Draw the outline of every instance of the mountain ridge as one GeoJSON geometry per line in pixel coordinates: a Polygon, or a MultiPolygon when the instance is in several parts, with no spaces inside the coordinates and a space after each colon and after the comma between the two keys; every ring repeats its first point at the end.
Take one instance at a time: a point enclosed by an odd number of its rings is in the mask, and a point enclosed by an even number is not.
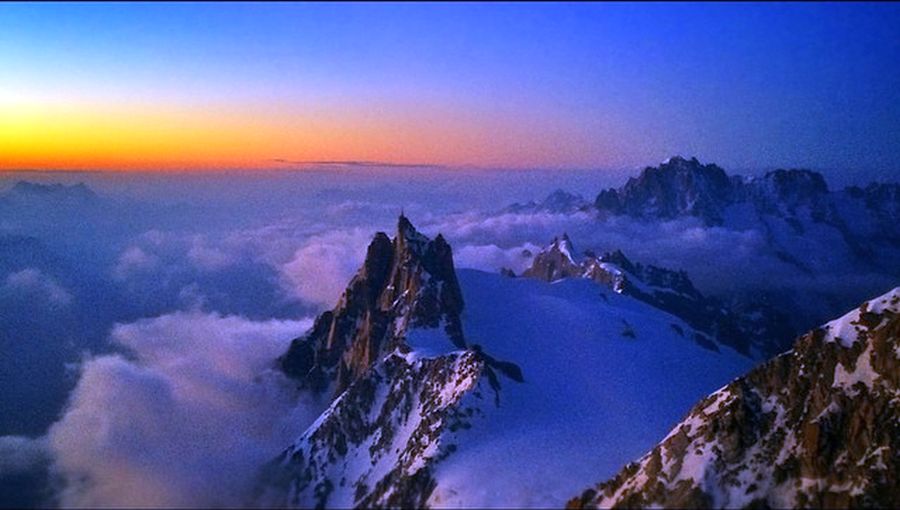
{"type": "Polygon", "coordinates": [[[900,356],[900,287],[866,302],[858,308],[798,338],[793,349],[765,363],[701,400],[663,441],[638,461],[629,464],[614,477],[570,500],[569,508],[654,506],[707,508],[720,507],[897,507],[900,503],[900,458],[895,454],[900,446],[900,356]]]}
{"type": "Polygon", "coordinates": [[[781,351],[785,342],[793,336],[784,314],[760,301],[741,303],[742,308],[739,313],[723,300],[701,294],[693,284],[686,272],[633,262],[619,249],[598,256],[591,251],[585,252],[580,260],[576,261],[572,241],[564,233],[534,256],[531,266],[523,272],[522,276],[552,282],[565,278],[581,278],[591,280],[620,294],[628,295],[682,319],[696,330],[694,340],[705,349],[717,350],[719,345],[727,345],[745,355],[756,357],[768,357],[781,351]]]}

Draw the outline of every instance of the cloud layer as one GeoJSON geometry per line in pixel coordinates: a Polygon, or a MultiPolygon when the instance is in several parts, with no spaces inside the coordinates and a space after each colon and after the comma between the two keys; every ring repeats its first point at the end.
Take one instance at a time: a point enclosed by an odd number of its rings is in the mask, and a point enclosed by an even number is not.
{"type": "Polygon", "coordinates": [[[257,470],[306,427],[320,409],[312,402],[298,402],[291,385],[278,372],[272,371],[273,360],[285,350],[290,339],[299,335],[310,325],[310,321],[250,321],[240,317],[194,312],[180,312],[114,327],[111,338],[128,353],[101,356],[86,360],[64,417],[52,427],[47,439],[55,459],[54,470],[64,481],[59,498],[60,505],[82,507],[121,506],[230,506],[246,500],[254,486],[257,470]]]}

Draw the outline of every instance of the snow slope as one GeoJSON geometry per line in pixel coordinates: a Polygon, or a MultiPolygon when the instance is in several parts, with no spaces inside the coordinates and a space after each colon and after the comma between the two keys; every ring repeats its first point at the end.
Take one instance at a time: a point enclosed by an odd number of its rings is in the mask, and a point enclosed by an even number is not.
{"type": "Polygon", "coordinates": [[[480,408],[484,414],[472,427],[457,434],[458,450],[436,465],[437,486],[428,503],[434,506],[455,507],[560,506],[572,496],[568,489],[595,478],[598,471],[611,475],[628,459],[641,452],[681,417],[693,400],[749,368],[750,360],[725,347],[720,354],[704,349],[675,330],[692,331],[685,323],[650,306],[584,280],[569,279],[550,284],[528,279],[515,279],[463,269],[459,274],[467,306],[463,316],[467,339],[498,359],[514,362],[521,368],[524,383],[503,382],[499,406],[482,400],[480,408]]]}

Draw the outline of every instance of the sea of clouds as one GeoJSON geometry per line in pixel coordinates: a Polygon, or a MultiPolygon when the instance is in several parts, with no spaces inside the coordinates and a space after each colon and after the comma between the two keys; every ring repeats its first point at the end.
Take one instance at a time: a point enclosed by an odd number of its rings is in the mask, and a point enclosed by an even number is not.
{"type": "Polygon", "coordinates": [[[325,405],[298,394],[273,366],[291,340],[303,334],[316,314],[333,306],[365,255],[365,248],[376,231],[393,232],[401,209],[426,235],[444,234],[453,247],[456,266],[495,272],[504,266],[519,273],[530,264],[530,256],[556,236],[567,232],[578,250],[622,250],[633,260],[687,271],[700,289],[707,293],[827,291],[839,295],[875,291],[885,284],[884,276],[844,265],[827,274],[808,275],[773,254],[759,232],[709,228],[693,220],[647,223],[621,218],[598,219],[593,213],[505,212],[507,204],[541,199],[558,187],[591,198],[603,187],[620,184],[623,175],[582,172],[420,172],[409,169],[380,172],[370,170],[234,175],[3,175],[0,184],[0,383],[5,390],[0,399],[0,497],[10,501],[77,506],[234,506],[251,499],[259,470],[312,422],[325,405]],[[21,178],[41,182],[86,182],[97,195],[76,200],[18,192],[11,187],[21,178]],[[22,496],[26,477],[40,481],[22,496]]]}

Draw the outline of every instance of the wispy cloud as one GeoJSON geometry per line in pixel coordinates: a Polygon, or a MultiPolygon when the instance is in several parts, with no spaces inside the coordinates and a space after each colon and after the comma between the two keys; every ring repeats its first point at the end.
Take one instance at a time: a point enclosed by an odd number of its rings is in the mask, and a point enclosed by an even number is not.
{"type": "Polygon", "coordinates": [[[280,158],[273,158],[272,162],[288,165],[305,166],[339,166],[365,168],[378,167],[418,168],[445,168],[445,165],[426,163],[402,163],[381,161],[359,160],[291,160],[280,158]]]}

